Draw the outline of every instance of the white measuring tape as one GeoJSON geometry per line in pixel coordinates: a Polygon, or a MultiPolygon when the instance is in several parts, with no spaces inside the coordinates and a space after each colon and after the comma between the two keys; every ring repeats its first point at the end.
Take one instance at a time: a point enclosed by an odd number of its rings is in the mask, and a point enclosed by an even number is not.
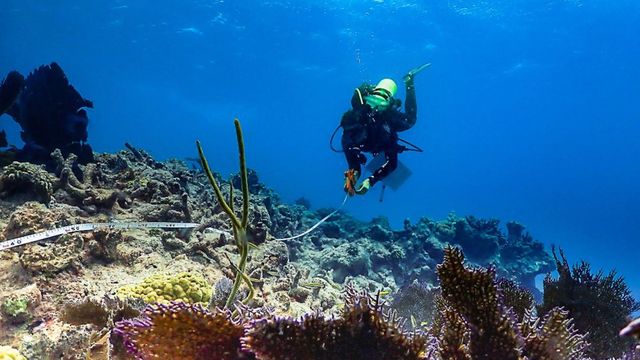
{"type": "MultiPolygon", "coordinates": [[[[59,228],[45,231],[24,236],[1,242],[0,243],[0,251],[50,238],[61,235],[75,232],[90,231],[98,229],[151,229],[155,228],[172,229],[176,229],[195,228],[201,224],[195,223],[165,222],[109,222],[105,223],[86,223],[66,226],[59,228]]],[[[300,234],[293,236],[276,240],[286,241],[301,237],[306,235],[312,231],[340,210],[345,204],[348,198],[347,194],[340,206],[322,219],[306,231],[300,234]]]]}
{"type": "Polygon", "coordinates": [[[75,232],[90,231],[98,229],[145,229],[160,228],[175,229],[194,228],[201,224],[193,223],[167,222],[109,222],[107,223],[86,223],[66,226],[59,228],[24,236],[1,242],[0,243],[0,251],[6,250],[18,246],[42,240],[61,235],[75,232]]]}

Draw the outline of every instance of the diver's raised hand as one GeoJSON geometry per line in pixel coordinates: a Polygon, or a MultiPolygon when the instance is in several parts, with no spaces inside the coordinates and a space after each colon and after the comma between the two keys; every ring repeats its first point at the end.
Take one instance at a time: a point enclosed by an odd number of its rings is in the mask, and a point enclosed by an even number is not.
{"type": "Polygon", "coordinates": [[[423,70],[431,66],[431,63],[425,63],[409,71],[403,78],[403,80],[406,86],[412,86],[413,84],[415,75],[416,75],[423,70]]]}

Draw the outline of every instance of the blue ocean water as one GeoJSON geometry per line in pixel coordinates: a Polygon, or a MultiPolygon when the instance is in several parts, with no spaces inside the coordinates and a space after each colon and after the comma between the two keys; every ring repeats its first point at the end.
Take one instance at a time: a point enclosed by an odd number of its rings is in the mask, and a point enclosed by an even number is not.
{"type": "MultiPolygon", "coordinates": [[[[449,212],[522,222],[537,240],[564,248],[571,263],[584,258],[597,269],[618,269],[640,298],[638,219],[640,212],[640,141],[640,1],[575,0],[415,1],[408,0],[294,1],[135,1],[105,0],[83,1],[3,0],[0,9],[0,69],[3,74],[12,69],[25,73],[42,64],[58,61],[81,94],[94,102],[96,108],[90,111],[89,142],[97,152],[118,151],[126,141],[161,159],[195,157],[194,139],[201,139],[214,169],[226,175],[238,170],[232,119],[239,117],[245,130],[249,166],[257,170],[262,180],[289,201],[305,196],[316,207],[335,207],[343,200],[342,175],[347,166],[344,157],[329,150],[329,137],[347,108],[355,86],[390,76],[398,82],[409,69],[428,61],[434,65],[417,76],[418,124],[401,136],[425,148],[425,153],[401,153],[400,160],[414,172],[397,192],[387,189],[383,203],[379,201],[379,185],[367,195],[350,199],[345,210],[364,220],[383,214],[397,227],[406,218],[445,218],[449,212]]],[[[19,144],[18,130],[7,115],[0,119],[12,143],[19,144]]]]}

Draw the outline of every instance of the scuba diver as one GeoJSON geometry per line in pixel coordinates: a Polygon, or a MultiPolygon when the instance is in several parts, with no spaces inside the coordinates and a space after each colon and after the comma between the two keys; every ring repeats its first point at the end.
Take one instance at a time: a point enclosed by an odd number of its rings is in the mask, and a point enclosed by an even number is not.
{"type": "Polygon", "coordinates": [[[416,74],[431,65],[427,63],[408,72],[403,78],[406,90],[404,112],[401,111],[401,100],[394,98],[398,87],[392,79],[384,78],[376,85],[364,84],[355,89],[351,102],[352,108],[343,114],[340,125],[343,129],[341,143],[349,167],[345,174],[344,190],[350,195],[364,194],[373,186],[394,171],[398,165],[398,154],[406,150],[423,151],[411,144],[398,138],[398,132],[406,131],[415,125],[417,118],[417,109],[414,79],[416,74]],[[381,153],[385,156],[385,162],[358,186],[356,184],[361,174],[361,165],[365,164],[367,160],[363,152],[371,153],[374,157],[381,153]],[[413,149],[400,145],[399,141],[412,145],[413,149]]]}

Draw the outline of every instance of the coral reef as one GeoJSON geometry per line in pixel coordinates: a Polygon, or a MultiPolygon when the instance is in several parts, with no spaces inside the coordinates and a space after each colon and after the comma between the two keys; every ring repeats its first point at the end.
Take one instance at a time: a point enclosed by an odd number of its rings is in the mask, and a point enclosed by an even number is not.
{"type": "Polygon", "coordinates": [[[169,276],[157,274],[147,278],[141,283],[136,285],[128,285],[120,287],[116,292],[117,296],[123,299],[130,298],[139,298],[143,300],[147,303],[161,303],[175,301],[180,301],[190,303],[201,303],[208,304],[211,299],[211,287],[201,275],[193,273],[184,272],[173,276],[169,276]]]}
{"type": "MultiPolygon", "coordinates": [[[[405,328],[418,330],[429,324],[429,334],[437,339],[423,346],[418,356],[436,358],[445,353],[469,357],[471,324],[452,304],[438,297],[436,266],[443,261],[449,244],[472,246],[474,265],[494,265],[494,273],[512,279],[529,289],[533,276],[548,271],[554,258],[518,226],[508,225],[509,235],[502,234],[496,221],[452,216],[440,222],[424,218],[413,224],[407,220],[403,229],[392,229],[386,219],[381,217],[365,223],[341,213],[305,237],[283,242],[277,239],[301,233],[334,210],[330,209],[309,210],[308,204],[291,205],[280,202],[279,196],[260,182],[256,172],[246,168],[246,189],[241,172],[226,180],[216,173],[206,174],[177,161],[158,162],[141,149],[130,146],[116,154],[94,154],[95,162],[84,165],[72,154],[56,151],[50,154],[51,167],[44,170],[48,175],[50,201],[34,195],[35,187],[7,187],[0,202],[0,233],[5,240],[73,224],[115,221],[187,221],[202,224],[193,230],[128,229],[120,230],[103,228],[95,231],[69,234],[0,252],[0,301],[25,289],[32,289],[26,311],[14,318],[0,312],[0,343],[13,345],[28,359],[46,359],[51,355],[72,359],[85,359],[88,354],[123,353],[123,343],[110,335],[115,322],[136,317],[147,299],[121,299],[111,296],[121,288],[159,274],[197,273],[203,276],[201,306],[214,315],[231,300],[230,312],[236,311],[236,305],[250,297],[247,278],[254,288],[253,298],[245,305],[253,309],[269,308],[273,315],[242,322],[246,331],[251,323],[265,330],[287,326],[298,332],[303,320],[326,328],[346,326],[345,310],[353,311],[374,326],[384,319],[398,337],[405,332],[397,318],[375,312],[375,304],[353,303],[343,306],[342,299],[347,283],[373,294],[379,292],[406,319],[405,328]],[[244,270],[238,272],[243,252],[237,244],[233,225],[219,198],[246,220],[246,256],[244,270]],[[214,193],[208,174],[218,183],[220,198],[214,193]],[[238,274],[242,277],[235,296],[231,296],[238,274]],[[472,241],[492,241],[486,246],[472,241]]],[[[497,284],[497,293],[517,332],[528,300],[519,287],[497,284]]],[[[12,167],[0,168],[0,179],[9,177],[12,167]]],[[[256,349],[268,340],[254,338],[256,349]]],[[[172,285],[170,298],[181,295],[172,285]]]]}
{"type": "Polygon", "coordinates": [[[591,345],[586,353],[593,359],[608,359],[612,357],[618,357],[633,347],[631,339],[618,336],[618,331],[626,325],[631,314],[635,311],[640,309],[640,305],[634,300],[629,289],[624,280],[613,271],[605,275],[602,271],[593,274],[588,263],[582,262],[571,267],[561,249],[558,257],[554,248],[553,253],[559,276],[556,280],[550,274],[543,280],[544,296],[542,304],[537,308],[539,312],[545,313],[554,307],[560,306],[569,312],[569,316],[574,319],[576,328],[582,332],[589,332],[587,339],[591,345]]]}

